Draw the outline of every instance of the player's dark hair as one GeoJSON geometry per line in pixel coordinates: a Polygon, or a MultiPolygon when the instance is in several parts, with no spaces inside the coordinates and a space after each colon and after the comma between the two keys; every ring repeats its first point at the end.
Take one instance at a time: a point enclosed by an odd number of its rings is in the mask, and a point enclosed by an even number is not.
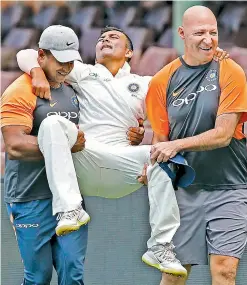
{"type": "Polygon", "coordinates": [[[47,56],[48,56],[52,55],[51,51],[46,49],[42,49],[46,55],[47,56]]]}
{"type": "MultiPolygon", "coordinates": [[[[122,33],[126,36],[127,40],[127,48],[132,51],[133,51],[134,47],[133,48],[133,44],[131,40],[127,34],[121,29],[116,27],[111,26],[108,26],[104,27],[101,31],[100,35],[101,35],[107,32],[112,31],[117,31],[122,33]]],[[[132,59],[130,58],[128,58],[127,61],[128,62],[132,59]]]]}

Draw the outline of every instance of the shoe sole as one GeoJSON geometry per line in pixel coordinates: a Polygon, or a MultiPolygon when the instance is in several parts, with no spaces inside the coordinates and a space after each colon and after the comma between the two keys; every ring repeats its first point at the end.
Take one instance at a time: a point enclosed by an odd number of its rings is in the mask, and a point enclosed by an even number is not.
{"type": "Polygon", "coordinates": [[[80,222],[78,221],[77,225],[65,225],[58,228],[56,228],[56,234],[57,236],[61,236],[66,235],[72,232],[79,230],[80,227],[86,225],[90,220],[90,216],[86,221],[82,222],[80,222]]]}
{"type": "Polygon", "coordinates": [[[149,261],[142,257],[142,261],[146,264],[159,270],[164,273],[171,274],[177,276],[187,277],[187,272],[174,270],[174,269],[163,268],[159,265],[161,264],[153,263],[149,262],[149,261]]]}

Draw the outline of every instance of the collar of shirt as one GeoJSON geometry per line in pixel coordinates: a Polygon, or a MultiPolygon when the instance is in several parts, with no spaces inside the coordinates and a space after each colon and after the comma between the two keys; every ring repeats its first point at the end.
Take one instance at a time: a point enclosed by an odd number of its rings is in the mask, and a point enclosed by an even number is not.
{"type": "MultiPolygon", "coordinates": [[[[123,77],[127,75],[130,75],[130,69],[131,69],[129,64],[126,61],[122,68],[120,68],[118,72],[115,76],[115,78],[119,78],[123,77]]],[[[100,64],[98,64],[98,63],[94,66],[101,69],[105,74],[106,75],[113,77],[113,75],[111,73],[104,65],[100,64]]]]}

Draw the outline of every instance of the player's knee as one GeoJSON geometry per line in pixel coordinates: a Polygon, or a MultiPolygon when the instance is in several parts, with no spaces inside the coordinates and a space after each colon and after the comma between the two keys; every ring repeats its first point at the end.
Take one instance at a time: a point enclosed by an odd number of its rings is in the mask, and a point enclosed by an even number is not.
{"type": "Polygon", "coordinates": [[[83,284],[84,274],[84,267],[83,263],[71,261],[69,261],[67,265],[68,266],[68,270],[66,276],[66,285],[83,284]]]}
{"type": "Polygon", "coordinates": [[[235,280],[236,276],[236,269],[228,267],[228,266],[223,265],[219,265],[215,267],[214,275],[218,276],[226,280],[231,281],[235,280]]]}
{"type": "Polygon", "coordinates": [[[234,281],[236,277],[237,272],[237,268],[238,260],[234,258],[230,257],[220,257],[215,260],[211,266],[212,277],[218,279],[218,278],[228,281],[234,281]]]}
{"type": "Polygon", "coordinates": [[[61,134],[66,127],[67,121],[66,119],[58,115],[52,115],[47,117],[42,121],[42,122],[40,126],[39,133],[39,138],[43,137],[46,133],[46,135],[51,134],[61,134]]]}
{"type": "Polygon", "coordinates": [[[50,284],[52,277],[52,267],[43,269],[40,268],[36,270],[38,271],[26,273],[26,279],[24,284],[28,284],[45,285],[50,284]]]}
{"type": "Polygon", "coordinates": [[[84,277],[84,276],[83,272],[79,271],[75,272],[71,272],[71,273],[67,275],[67,277],[66,281],[67,281],[66,285],[82,284],[85,284],[83,283],[84,277]]]}
{"type": "Polygon", "coordinates": [[[53,115],[46,117],[42,122],[40,126],[39,133],[40,134],[45,132],[46,133],[60,133],[65,131],[72,130],[74,131],[76,128],[76,132],[77,134],[77,130],[74,123],[71,122],[67,119],[59,115],[53,115]]]}
{"type": "Polygon", "coordinates": [[[59,124],[59,119],[60,121],[61,116],[57,115],[51,115],[53,116],[49,116],[45,118],[42,122],[40,128],[41,126],[46,129],[59,124]]]}

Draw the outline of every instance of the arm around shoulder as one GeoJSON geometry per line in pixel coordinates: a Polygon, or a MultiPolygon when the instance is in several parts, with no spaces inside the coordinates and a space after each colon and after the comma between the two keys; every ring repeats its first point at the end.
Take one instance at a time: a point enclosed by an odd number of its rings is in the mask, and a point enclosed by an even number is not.
{"type": "Polygon", "coordinates": [[[30,49],[25,49],[27,50],[22,50],[18,52],[16,56],[18,65],[21,70],[26,73],[30,75],[32,69],[36,67],[40,67],[40,66],[37,59],[38,57],[38,53],[36,50],[30,49]]]}
{"type": "Polygon", "coordinates": [[[30,49],[25,49],[27,50],[22,50],[18,52],[16,56],[18,65],[22,71],[30,75],[31,75],[32,81],[33,93],[37,96],[41,98],[50,99],[51,97],[50,90],[50,86],[48,80],[47,80],[44,72],[40,66],[37,59],[38,57],[38,53],[36,50],[30,49]]]}
{"type": "Polygon", "coordinates": [[[161,78],[156,76],[150,81],[148,92],[146,98],[146,104],[147,114],[148,120],[149,120],[153,131],[157,134],[164,136],[168,136],[169,132],[169,124],[167,111],[166,104],[166,87],[164,83],[163,85],[161,78]]]}
{"type": "Polygon", "coordinates": [[[85,78],[90,72],[90,65],[84,64],[83,62],[79,61],[75,60],[77,61],[74,61],[74,66],[71,72],[70,72],[66,78],[66,82],[72,85],[73,87],[73,84],[77,84],[85,78]]]}

